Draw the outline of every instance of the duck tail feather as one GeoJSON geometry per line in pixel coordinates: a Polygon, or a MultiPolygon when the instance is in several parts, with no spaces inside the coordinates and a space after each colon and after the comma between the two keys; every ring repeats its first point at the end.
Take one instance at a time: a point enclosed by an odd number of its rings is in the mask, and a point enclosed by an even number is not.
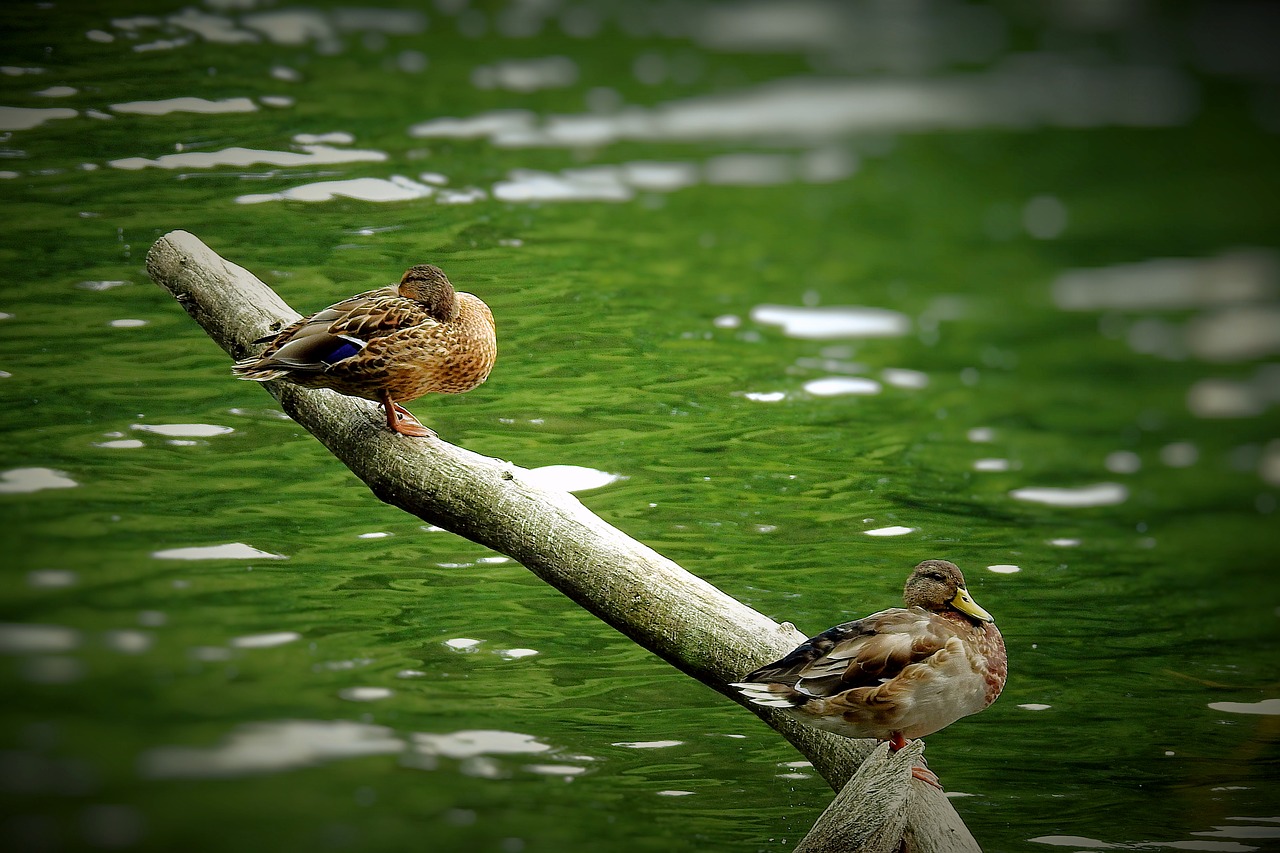
{"type": "Polygon", "coordinates": [[[785,684],[752,682],[736,682],[729,684],[740,692],[753,703],[764,707],[781,708],[793,708],[798,707],[806,703],[810,697],[785,684]]]}

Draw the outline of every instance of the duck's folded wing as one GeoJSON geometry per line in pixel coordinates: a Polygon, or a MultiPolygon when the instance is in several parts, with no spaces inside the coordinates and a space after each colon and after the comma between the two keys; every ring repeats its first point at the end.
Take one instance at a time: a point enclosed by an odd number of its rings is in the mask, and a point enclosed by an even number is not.
{"type": "Polygon", "coordinates": [[[325,324],[328,333],[339,337],[356,338],[366,341],[407,328],[436,325],[439,321],[430,315],[425,306],[418,302],[383,291],[375,291],[351,299],[315,315],[315,322],[325,324]]]}
{"type": "Polygon", "coordinates": [[[264,353],[258,367],[283,367],[295,371],[321,371],[360,352],[374,339],[408,327],[435,323],[418,303],[398,297],[394,288],[383,288],[354,296],[299,321],[275,336],[275,345],[264,353]]]}
{"type": "Polygon", "coordinates": [[[781,660],[751,673],[743,681],[785,683],[814,696],[828,696],[856,687],[877,685],[898,675],[905,667],[926,659],[941,649],[952,634],[943,623],[919,608],[906,609],[896,608],[873,614],[863,619],[837,626],[807,641],[781,660]]]}

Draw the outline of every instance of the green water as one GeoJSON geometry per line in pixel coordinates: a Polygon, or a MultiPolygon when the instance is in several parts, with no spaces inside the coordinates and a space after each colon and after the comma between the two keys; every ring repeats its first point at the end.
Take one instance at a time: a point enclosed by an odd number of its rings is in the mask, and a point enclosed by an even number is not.
{"type": "Polygon", "coordinates": [[[414,8],[140,2],[12,4],[1,10],[0,106],[64,113],[3,112],[0,261],[0,503],[6,559],[0,573],[0,833],[13,850],[789,850],[830,800],[830,791],[787,745],[748,714],[646,654],[502,557],[381,504],[255,386],[231,379],[228,360],[145,274],[142,259],[157,236],[182,227],[310,311],[430,261],[489,303],[499,323],[500,360],[489,382],[467,395],[411,404],[446,440],[526,466],[574,465],[623,477],[579,496],[602,517],[748,604],[811,633],[896,602],[909,567],[929,556],[956,560],[1010,645],[1010,683],[994,707],[927,739],[930,761],[983,849],[1280,850],[1275,514],[1280,487],[1280,194],[1272,23],[1190,4],[1162,19],[1137,19],[1125,4],[1057,8],[821,5],[772,21],[765,6],[440,3],[414,8]],[[894,311],[880,337],[844,325],[820,339],[769,321],[771,307],[894,311]],[[508,136],[442,134],[440,118],[467,120],[527,109],[508,136]],[[362,177],[381,182],[337,189],[409,198],[245,199],[362,177]],[[164,111],[169,98],[200,98],[229,112],[164,111]],[[237,146],[278,162],[227,163],[237,146]],[[1073,489],[1050,496],[1046,505],[1019,489],[1073,489]]]}

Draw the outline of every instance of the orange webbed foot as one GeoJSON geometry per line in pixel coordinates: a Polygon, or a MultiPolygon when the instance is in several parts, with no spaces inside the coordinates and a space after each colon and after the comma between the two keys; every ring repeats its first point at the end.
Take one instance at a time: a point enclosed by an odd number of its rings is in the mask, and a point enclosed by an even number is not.
{"type": "Polygon", "coordinates": [[[410,412],[402,406],[394,402],[389,397],[384,398],[383,405],[387,415],[387,422],[390,429],[399,434],[411,437],[437,437],[437,433],[424,425],[410,412]]]}
{"type": "Polygon", "coordinates": [[[936,774],[926,768],[920,767],[913,767],[911,774],[913,778],[930,785],[940,790],[944,790],[936,774]]]}
{"type": "MultiPolygon", "coordinates": [[[[913,778],[930,785],[940,790],[944,790],[937,776],[926,767],[918,766],[912,768],[911,774],[913,778]]],[[[906,746],[910,742],[899,732],[894,732],[888,741],[891,752],[897,752],[906,746]]]]}

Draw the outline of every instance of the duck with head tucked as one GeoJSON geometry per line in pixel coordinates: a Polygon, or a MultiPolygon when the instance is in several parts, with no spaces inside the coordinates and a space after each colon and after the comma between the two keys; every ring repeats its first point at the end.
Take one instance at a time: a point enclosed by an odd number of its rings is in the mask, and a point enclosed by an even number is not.
{"type": "Polygon", "coordinates": [[[327,388],[343,394],[380,402],[385,410],[388,428],[402,435],[420,437],[436,435],[400,405],[429,393],[463,393],[485,382],[497,358],[494,317],[485,303],[470,293],[456,292],[443,271],[427,263],[408,268],[398,284],[364,292],[294,322],[277,333],[258,340],[267,346],[259,355],[237,362],[232,369],[239,378],[260,382],[282,379],[310,388],[327,388]]]}
{"type": "MultiPolygon", "coordinates": [[[[914,569],[904,587],[904,608],[891,608],[830,629],[806,641],[782,659],[751,672],[733,686],[757,705],[782,709],[804,723],[850,738],[872,738],[889,742],[893,752],[905,746],[908,738],[924,737],[989,706],[1000,695],[1008,675],[1005,644],[992,616],[972,599],[958,566],[944,560],[925,560],[914,569]]],[[[918,766],[912,776],[940,788],[936,775],[918,766]]]]}

